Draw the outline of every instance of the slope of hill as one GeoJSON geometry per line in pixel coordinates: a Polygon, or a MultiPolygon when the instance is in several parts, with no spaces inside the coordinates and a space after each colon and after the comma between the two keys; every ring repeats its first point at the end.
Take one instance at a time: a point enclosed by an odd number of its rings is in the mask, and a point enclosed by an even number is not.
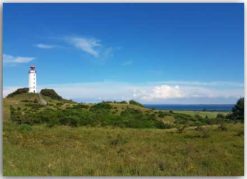
{"type": "Polygon", "coordinates": [[[21,124],[25,123],[30,125],[43,123],[52,126],[57,125],[84,126],[113,126],[118,127],[141,128],[172,128],[176,127],[180,128],[183,126],[193,126],[213,124],[220,122],[218,121],[225,115],[215,116],[185,114],[180,112],[154,110],[145,108],[140,104],[132,100],[129,103],[125,102],[103,102],[95,104],[86,104],[73,102],[73,101],[64,99],[51,89],[43,89],[40,94],[36,94],[28,93],[24,90],[18,90],[4,99],[4,120],[11,120],[21,124]]]}

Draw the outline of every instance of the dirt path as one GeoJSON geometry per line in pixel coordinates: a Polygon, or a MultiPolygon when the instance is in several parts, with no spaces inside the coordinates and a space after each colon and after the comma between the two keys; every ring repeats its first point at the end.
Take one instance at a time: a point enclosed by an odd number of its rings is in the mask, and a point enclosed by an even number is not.
{"type": "Polygon", "coordinates": [[[47,101],[43,98],[41,94],[39,92],[39,98],[40,104],[45,105],[47,105],[47,101]]]}

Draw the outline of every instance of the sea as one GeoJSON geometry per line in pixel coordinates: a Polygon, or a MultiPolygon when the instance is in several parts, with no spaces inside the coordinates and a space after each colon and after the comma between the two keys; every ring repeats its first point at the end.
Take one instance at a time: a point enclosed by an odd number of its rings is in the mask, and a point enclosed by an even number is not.
{"type": "Polygon", "coordinates": [[[164,110],[174,110],[195,111],[227,111],[231,111],[234,105],[235,104],[145,104],[144,106],[147,108],[153,109],[164,110]]]}

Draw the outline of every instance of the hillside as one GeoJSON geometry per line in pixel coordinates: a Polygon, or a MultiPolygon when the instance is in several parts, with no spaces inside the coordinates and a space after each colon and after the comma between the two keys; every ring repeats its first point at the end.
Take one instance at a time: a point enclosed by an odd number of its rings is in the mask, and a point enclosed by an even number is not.
{"type": "Polygon", "coordinates": [[[132,100],[129,103],[125,102],[103,102],[95,104],[86,104],[73,102],[73,101],[64,99],[51,89],[43,89],[40,94],[36,94],[28,93],[24,90],[18,90],[4,99],[4,121],[12,120],[20,124],[27,124],[31,125],[36,124],[46,124],[50,126],[58,125],[83,126],[109,126],[135,128],[172,128],[176,127],[179,128],[185,126],[193,126],[215,124],[224,118],[225,113],[217,114],[219,113],[200,112],[194,113],[170,111],[154,110],[145,108],[140,104],[132,100]]]}
{"type": "Polygon", "coordinates": [[[3,118],[5,121],[10,119],[10,106],[12,106],[16,108],[27,109],[29,109],[33,107],[34,106],[39,106],[39,105],[45,108],[48,107],[48,108],[53,106],[58,103],[62,103],[65,105],[69,106],[75,104],[75,102],[68,100],[63,99],[61,100],[57,100],[47,96],[37,93],[36,94],[32,93],[20,93],[22,94],[17,94],[13,96],[7,96],[7,97],[3,99],[3,118]],[[46,103],[47,102],[47,106],[46,104],[45,105],[43,101],[44,99],[46,103]]]}

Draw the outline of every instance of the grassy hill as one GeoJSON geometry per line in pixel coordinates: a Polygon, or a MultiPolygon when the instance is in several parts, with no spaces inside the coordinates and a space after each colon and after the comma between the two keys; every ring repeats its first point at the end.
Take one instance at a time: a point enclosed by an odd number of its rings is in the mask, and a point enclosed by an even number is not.
{"type": "Polygon", "coordinates": [[[179,127],[183,125],[188,126],[204,125],[218,123],[219,121],[218,115],[220,114],[224,117],[227,113],[221,112],[202,112],[180,111],[167,111],[147,109],[135,102],[130,103],[114,102],[103,102],[96,104],[86,104],[78,103],[68,100],[66,100],[55,94],[55,97],[51,96],[50,93],[39,94],[24,93],[11,96],[4,99],[4,120],[11,120],[20,123],[31,124],[45,123],[51,126],[62,124],[62,125],[81,126],[112,126],[119,127],[142,128],[170,128],[179,127]],[[46,97],[45,94],[49,94],[46,97]]]}
{"type": "MultiPolygon", "coordinates": [[[[16,108],[18,108],[25,109],[23,108],[29,109],[33,107],[29,105],[35,104],[33,105],[42,105],[41,98],[40,100],[40,95],[36,93],[37,94],[31,93],[22,93],[24,94],[19,94],[12,97],[8,97],[3,99],[3,117],[4,121],[9,120],[10,120],[10,106],[12,106],[16,108]]],[[[50,107],[54,106],[58,103],[63,103],[64,106],[71,106],[76,103],[72,101],[66,100],[56,100],[46,96],[43,96],[41,95],[44,100],[47,101],[47,105],[42,106],[45,107],[50,107]]]]}
{"type": "Polygon", "coordinates": [[[3,136],[3,171],[5,176],[36,176],[40,175],[45,176],[79,176],[83,175],[125,176],[135,175],[140,176],[168,176],[172,175],[181,176],[209,175],[220,176],[228,175],[239,176],[244,174],[244,127],[243,123],[228,121],[225,117],[226,113],[203,112],[179,111],[164,111],[147,109],[134,103],[103,102],[96,104],[83,104],[56,97],[54,99],[51,95],[22,93],[5,98],[3,102],[4,119],[3,136]]]}

